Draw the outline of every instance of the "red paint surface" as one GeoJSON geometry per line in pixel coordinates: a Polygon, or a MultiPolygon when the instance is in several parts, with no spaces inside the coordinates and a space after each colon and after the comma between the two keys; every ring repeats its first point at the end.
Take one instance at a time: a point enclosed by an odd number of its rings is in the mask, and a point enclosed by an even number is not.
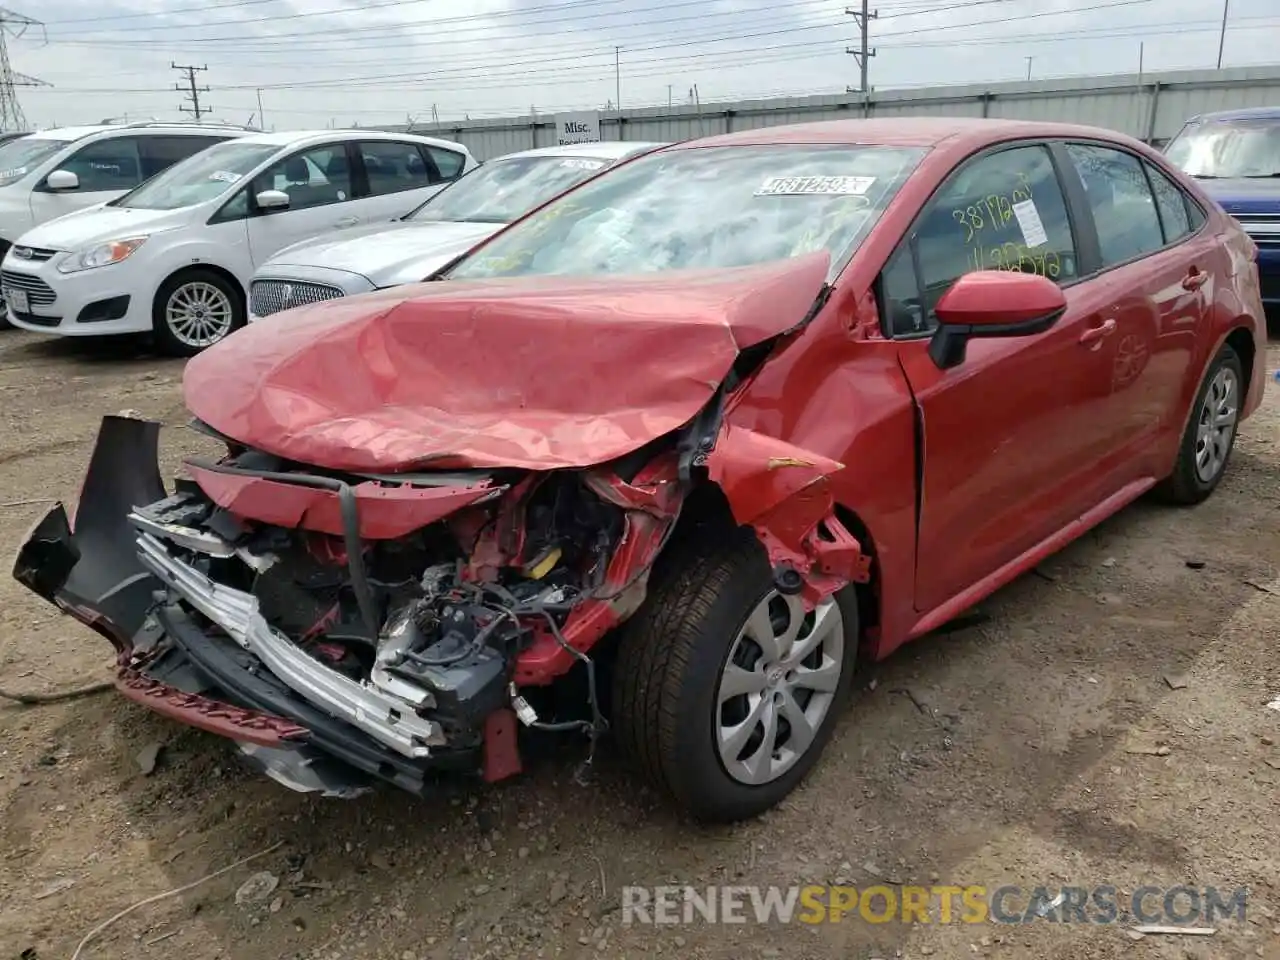
{"type": "MultiPolygon", "coordinates": [[[[1262,398],[1266,336],[1247,237],[1187,178],[1138,141],[1081,126],[958,119],[857,121],[751,130],[667,149],[778,143],[881,143],[932,148],[833,286],[825,307],[733,396],[711,469],[740,521],[753,523],[772,556],[808,566],[806,597],[867,576],[877,606],[870,653],[880,658],[911,637],[937,627],[1117,510],[1169,473],[1206,364],[1229,335],[1248,334],[1258,346],[1242,411],[1251,415],[1262,398]],[[927,355],[927,339],[889,341],[882,334],[874,291],[878,274],[931,194],[956,167],[981,149],[1022,139],[1081,138],[1108,142],[1144,156],[1200,201],[1209,221],[1195,237],[1129,264],[1098,272],[1061,289],[1067,307],[1053,329],[1030,337],[972,340],[962,364],[940,371],[927,355]],[[852,529],[825,542],[819,531],[835,510],[852,529]],[[814,465],[768,470],[775,448],[814,465]]],[[[401,468],[428,462],[548,468],[597,464],[683,424],[705,401],[738,347],[786,329],[802,316],[823,277],[816,260],[709,276],[540,280],[420,287],[295,311],[293,322],[245,330],[190,363],[186,388],[195,414],[234,438],[326,466],[401,468]]],[[[662,505],[632,498],[627,533],[608,570],[615,589],[644,574],[668,524],[662,505]]],[[[569,646],[584,651],[627,614],[615,599],[580,603],[562,631],[569,646]]],[[[548,683],[572,664],[573,655],[545,634],[519,657],[517,682],[548,683]]],[[[486,554],[493,563],[510,553],[496,540],[486,554]]]]}
{"type": "Polygon", "coordinates": [[[1062,290],[1052,280],[1032,274],[988,270],[974,272],[960,277],[940,299],[935,312],[941,323],[969,326],[997,326],[1029,321],[1052,315],[1063,309],[1066,303],[1062,290]]]}
{"type": "Polygon", "coordinates": [[[237,707],[226,703],[176,689],[151,678],[131,668],[120,668],[115,683],[116,688],[127,698],[170,719],[220,736],[268,747],[278,746],[308,735],[307,729],[287,719],[237,707]]]}
{"type": "Polygon", "coordinates": [[[502,466],[542,469],[589,466],[625,454],[685,423],[707,402],[741,350],[802,322],[824,283],[829,258],[822,253],[784,262],[734,270],[591,279],[550,278],[422,284],[326,303],[292,313],[287,323],[255,323],[190,361],[184,376],[185,398],[193,414],[229,438],[290,459],[348,471],[395,472],[421,467],[502,466]]]}
{"type": "Polygon", "coordinates": [[[500,781],[519,774],[523,770],[518,747],[516,714],[508,709],[499,709],[486,716],[483,727],[483,751],[482,776],[485,782],[491,783],[500,781]]]}
{"type": "MultiPolygon", "coordinates": [[[[192,477],[211,500],[237,516],[290,529],[300,528],[336,536],[344,534],[338,496],[335,492],[266,479],[233,475],[205,468],[189,462],[187,467],[192,477]]],[[[368,539],[392,539],[404,536],[500,490],[484,483],[466,487],[429,487],[387,486],[371,481],[351,487],[358,503],[361,535],[368,539]]]]}

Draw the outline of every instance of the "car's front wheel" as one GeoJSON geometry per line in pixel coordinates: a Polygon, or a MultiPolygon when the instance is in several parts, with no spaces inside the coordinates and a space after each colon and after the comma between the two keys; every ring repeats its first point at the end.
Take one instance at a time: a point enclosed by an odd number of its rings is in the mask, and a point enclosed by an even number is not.
{"type": "Polygon", "coordinates": [[[158,349],[169,355],[190,357],[221,340],[246,322],[244,298],[226,278],[212,270],[192,269],[183,271],[169,278],[158,290],[153,307],[153,327],[158,349]]]}
{"type": "Polygon", "coordinates": [[[750,530],[741,530],[715,546],[686,544],[653,580],[644,607],[623,627],[614,673],[613,722],[621,747],[635,765],[698,820],[728,822],[756,816],[783,800],[809,772],[829,739],[850,688],[857,653],[858,621],[856,599],[850,587],[806,613],[798,597],[778,593],[763,550],[750,530]]]}

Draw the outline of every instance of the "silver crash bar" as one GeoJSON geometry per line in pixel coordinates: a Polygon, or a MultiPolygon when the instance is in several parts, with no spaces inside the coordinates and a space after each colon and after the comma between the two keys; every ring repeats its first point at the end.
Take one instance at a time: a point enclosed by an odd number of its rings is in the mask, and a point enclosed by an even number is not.
{"type": "Polygon", "coordinates": [[[422,758],[430,755],[430,747],[446,743],[441,726],[417,715],[410,703],[386,695],[323,666],[276,631],[262,617],[256,596],[218,583],[173,556],[155,536],[144,532],[138,537],[139,557],[146,568],[187,602],[225,630],[232,639],[259,658],[274,675],[308,701],[337,719],[346,721],[407,758],[422,758]]]}

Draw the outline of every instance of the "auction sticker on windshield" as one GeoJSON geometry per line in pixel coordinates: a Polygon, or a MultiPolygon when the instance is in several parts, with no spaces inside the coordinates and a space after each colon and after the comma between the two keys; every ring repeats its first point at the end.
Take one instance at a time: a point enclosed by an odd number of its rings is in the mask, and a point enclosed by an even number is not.
{"type": "Polygon", "coordinates": [[[230,171],[213,171],[208,178],[211,181],[219,181],[229,183],[234,183],[241,179],[241,175],[230,171]]]}
{"type": "Polygon", "coordinates": [[[562,168],[586,170],[597,170],[604,166],[604,161],[584,158],[566,158],[559,163],[562,168]]]}
{"type": "Polygon", "coordinates": [[[755,192],[755,196],[798,195],[846,195],[863,196],[875,182],[876,177],[856,176],[808,176],[806,177],[776,177],[767,179],[755,192]]]}

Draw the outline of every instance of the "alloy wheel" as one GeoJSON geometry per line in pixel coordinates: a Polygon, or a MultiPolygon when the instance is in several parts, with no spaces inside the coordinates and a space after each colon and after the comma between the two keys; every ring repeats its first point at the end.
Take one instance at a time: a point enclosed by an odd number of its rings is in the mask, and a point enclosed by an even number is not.
{"type": "Polygon", "coordinates": [[[203,281],[191,281],[176,288],[170,296],[165,308],[166,322],[175,339],[185,346],[195,349],[205,348],[224,338],[232,329],[234,315],[231,301],[225,292],[213,284],[203,281]]]}
{"type": "Polygon", "coordinates": [[[1202,483],[1211,483],[1222,470],[1230,451],[1238,421],[1239,407],[1239,384],[1234,370],[1227,366],[1222,366],[1213,377],[1200,408],[1196,438],[1195,465],[1197,476],[1202,483]]]}
{"type": "Polygon", "coordinates": [[[832,704],[840,681],[845,653],[845,631],[840,606],[831,598],[806,613],[799,598],[772,591],[754,608],[731,647],[718,684],[714,728],[719,756],[727,774],[740,783],[759,786],[783,776],[812,746],[832,704]]]}

